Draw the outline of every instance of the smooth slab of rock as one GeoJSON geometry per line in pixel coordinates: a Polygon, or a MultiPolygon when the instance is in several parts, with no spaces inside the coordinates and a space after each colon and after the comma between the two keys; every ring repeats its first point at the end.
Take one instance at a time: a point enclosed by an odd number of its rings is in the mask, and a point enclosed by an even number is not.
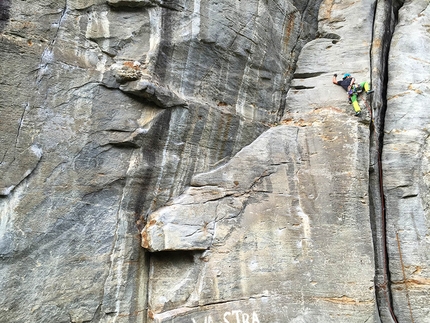
{"type": "Polygon", "coordinates": [[[325,110],[317,113],[307,121],[313,126],[302,127],[291,125],[271,128],[237,154],[226,164],[211,171],[194,176],[191,187],[169,205],[151,214],[142,233],[145,248],[154,252],[151,259],[158,273],[150,278],[151,303],[150,309],[154,322],[222,321],[235,322],[236,317],[263,322],[284,320],[287,314],[290,320],[311,320],[316,316],[331,322],[344,322],[346,318],[355,322],[361,322],[373,316],[375,303],[373,288],[373,253],[370,224],[368,223],[367,164],[361,161],[366,154],[367,128],[341,113],[325,110]],[[205,237],[203,229],[206,223],[211,223],[205,237]],[[177,257],[167,251],[177,250],[177,257]],[[178,266],[168,265],[174,259],[178,266]],[[306,300],[303,308],[302,297],[306,300]]]}

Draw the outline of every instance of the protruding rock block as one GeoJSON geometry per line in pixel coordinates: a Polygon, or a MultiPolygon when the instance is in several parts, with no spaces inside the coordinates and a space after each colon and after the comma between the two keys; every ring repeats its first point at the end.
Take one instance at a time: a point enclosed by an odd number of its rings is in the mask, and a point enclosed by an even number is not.
{"type": "Polygon", "coordinates": [[[147,80],[141,80],[129,82],[120,86],[120,90],[127,93],[143,98],[155,103],[158,106],[162,108],[169,108],[181,106],[186,106],[186,102],[175,93],[171,90],[165,87],[157,85],[147,80]]]}

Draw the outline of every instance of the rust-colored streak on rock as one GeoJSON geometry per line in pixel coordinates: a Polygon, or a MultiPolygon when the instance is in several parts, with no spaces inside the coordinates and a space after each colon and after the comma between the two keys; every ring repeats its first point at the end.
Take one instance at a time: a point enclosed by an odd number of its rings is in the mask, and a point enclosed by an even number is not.
{"type": "Polygon", "coordinates": [[[308,122],[301,118],[297,120],[295,120],[291,118],[287,119],[285,119],[280,122],[283,125],[289,125],[293,126],[304,127],[308,126],[312,124],[312,122],[308,122]]]}
{"type": "Polygon", "coordinates": [[[149,221],[141,233],[142,240],[141,242],[141,246],[146,249],[149,249],[150,247],[150,239],[147,232],[150,227],[156,225],[157,223],[157,221],[153,219],[149,221]]]}
{"type": "Polygon", "coordinates": [[[292,32],[294,28],[295,17],[295,13],[292,13],[288,15],[288,21],[285,25],[284,36],[284,43],[286,46],[289,42],[292,32]]]}
{"type": "Polygon", "coordinates": [[[327,20],[331,18],[331,14],[334,0],[327,0],[322,3],[320,11],[320,14],[322,18],[322,20],[327,20]]]}
{"type": "Polygon", "coordinates": [[[141,237],[142,237],[141,246],[146,249],[150,248],[149,247],[149,245],[148,236],[146,230],[144,230],[143,232],[142,230],[141,237]]]}
{"type": "Polygon", "coordinates": [[[405,286],[409,289],[413,289],[413,288],[417,289],[422,288],[428,288],[429,285],[430,287],[430,279],[422,278],[417,278],[413,279],[409,279],[398,281],[391,282],[396,290],[404,290],[405,286]]]}
{"type": "Polygon", "coordinates": [[[218,134],[219,138],[221,138],[220,142],[221,144],[219,152],[218,159],[220,159],[224,158],[227,154],[226,152],[227,148],[232,120],[233,119],[232,115],[228,114],[229,115],[225,115],[225,117],[224,122],[225,120],[224,126],[218,128],[218,134]]]}
{"type": "Polygon", "coordinates": [[[366,305],[373,302],[373,300],[362,300],[362,301],[351,298],[344,295],[340,297],[334,297],[318,298],[321,300],[326,301],[332,303],[344,305],[366,305]]]}
{"type": "Polygon", "coordinates": [[[150,310],[148,310],[148,316],[150,319],[154,319],[154,313],[150,310]]]}
{"type": "Polygon", "coordinates": [[[381,48],[382,44],[382,42],[380,38],[376,38],[373,42],[372,44],[373,48],[373,50],[375,50],[381,48]]]}
{"type": "Polygon", "coordinates": [[[123,62],[123,65],[128,68],[135,69],[133,70],[138,70],[140,69],[139,66],[134,64],[134,62],[130,61],[127,61],[123,62]]]}

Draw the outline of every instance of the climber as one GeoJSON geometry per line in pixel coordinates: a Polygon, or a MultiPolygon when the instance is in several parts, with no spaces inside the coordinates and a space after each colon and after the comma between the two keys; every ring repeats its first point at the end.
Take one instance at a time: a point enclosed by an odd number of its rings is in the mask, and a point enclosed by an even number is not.
{"type": "Polygon", "coordinates": [[[337,85],[341,86],[347,91],[348,95],[348,100],[350,104],[352,104],[355,111],[355,116],[360,116],[361,110],[357,100],[358,95],[364,90],[366,94],[370,94],[375,91],[371,90],[368,82],[361,82],[359,85],[355,84],[355,79],[348,73],[344,74],[343,80],[337,81],[337,74],[334,74],[332,82],[337,85]]]}

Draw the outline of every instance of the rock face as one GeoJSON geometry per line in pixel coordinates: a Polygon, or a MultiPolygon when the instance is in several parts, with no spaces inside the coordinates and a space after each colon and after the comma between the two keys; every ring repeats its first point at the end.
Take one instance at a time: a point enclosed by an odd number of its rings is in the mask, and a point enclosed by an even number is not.
{"type": "Polygon", "coordinates": [[[280,322],[427,322],[429,285],[428,160],[428,121],[425,109],[429,102],[429,0],[392,1],[362,0],[203,1],[127,0],[7,1],[0,2],[0,116],[0,322],[106,322],[247,323],[280,322]],[[355,117],[344,90],[332,84],[332,73],[351,73],[359,81],[370,81],[376,90],[372,96],[359,95],[362,117],[355,117]]]}
{"type": "Polygon", "coordinates": [[[365,149],[368,136],[367,129],[343,113],[331,110],[317,112],[309,121],[309,127],[283,125],[270,129],[232,158],[229,163],[210,172],[194,176],[189,189],[169,206],[164,207],[150,215],[147,226],[143,232],[143,246],[153,251],[186,250],[190,252],[196,249],[209,250],[202,253],[192,252],[193,260],[178,270],[175,262],[168,266],[166,255],[156,257],[157,265],[164,270],[150,277],[149,288],[151,292],[150,306],[155,322],[202,322],[206,320],[235,322],[234,313],[258,317],[258,322],[274,322],[286,319],[302,321],[315,317],[322,321],[340,322],[351,316],[353,322],[362,322],[373,316],[374,309],[372,237],[369,222],[367,190],[367,164],[361,164],[362,156],[369,154],[365,149]],[[198,306],[203,304],[220,304],[216,306],[198,306]],[[191,279],[195,274],[198,266],[197,278],[191,279]],[[176,314],[180,305],[182,313],[176,314]],[[345,241],[349,242],[345,253],[345,241]]]}
{"type": "Polygon", "coordinates": [[[429,234],[430,220],[428,207],[429,197],[429,118],[427,111],[430,101],[430,85],[428,77],[430,70],[430,29],[430,6],[428,1],[409,1],[399,11],[398,23],[391,42],[387,94],[387,106],[382,161],[384,176],[384,189],[386,196],[387,241],[390,272],[393,286],[393,307],[399,322],[427,322],[430,317],[428,295],[430,288],[430,260],[428,254],[430,246],[429,234]]]}

